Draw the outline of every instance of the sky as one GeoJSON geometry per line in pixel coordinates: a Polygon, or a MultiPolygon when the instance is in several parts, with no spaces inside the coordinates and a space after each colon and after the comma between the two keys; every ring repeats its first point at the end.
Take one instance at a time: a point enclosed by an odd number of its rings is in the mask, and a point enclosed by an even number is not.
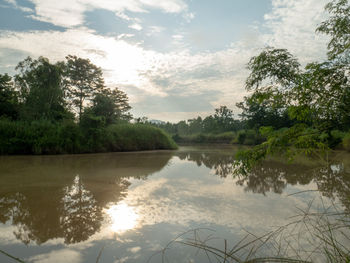
{"type": "Polygon", "coordinates": [[[199,116],[205,117],[213,113],[215,108],[224,105],[232,109],[237,118],[240,111],[235,105],[248,94],[244,88],[244,82],[249,73],[246,68],[249,59],[266,47],[285,48],[298,58],[302,64],[325,59],[328,37],[314,33],[315,29],[328,15],[324,12],[325,0],[135,0],[0,0],[0,73],[16,74],[14,69],[18,62],[29,56],[35,58],[42,56],[49,58],[51,62],[62,61],[68,54],[90,59],[96,65],[102,68],[106,84],[110,88],[117,87],[128,94],[133,116],[175,122],[199,116]]]}

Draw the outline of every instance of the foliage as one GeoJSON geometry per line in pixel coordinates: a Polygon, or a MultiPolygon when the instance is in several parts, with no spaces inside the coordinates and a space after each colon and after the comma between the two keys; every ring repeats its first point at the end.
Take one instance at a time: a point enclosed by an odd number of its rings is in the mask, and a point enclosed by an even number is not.
{"type": "Polygon", "coordinates": [[[171,138],[161,130],[153,127],[126,124],[131,120],[130,107],[126,93],[116,88],[112,90],[105,88],[101,69],[94,65],[88,60],[69,55],[66,62],[50,63],[47,58],[41,57],[37,59],[27,58],[19,63],[16,68],[18,72],[13,81],[7,74],[0,76],[0,154],[46,154],[77,153],[136,150],[165,149],[173,149],[177,147],[171,138]],[[73,106],[78,109],[79,123],[74,121],[74,114],[69,106],[73,106]]]}
{"type": "Polygon", "coordinates": [[[291,119],[285,106],[285,104],[275,105],[275,99],[277,96],[271,91],[263,93],[259,92],[254,92],[251,96],[245,97],[243,102],[237,103],[236,106],[242,110],[241,116],[246,123],[246,127],[252,129],[257,129],[263,126],[271,126],[277,129],[284,127],[289,127],[293,125],[295,121],[291,119]]]}
{"type": "Polygon", "coordinates": [[[251,72],[246,81],[246,90],[263,91],[268,91],[271,87],[276,88],[282,92],[287,92],[286,88],[295,85],[297,81],[300,69],[299,70],[300,65],[298,61],[285,49],[276,49],[269,47],[264,50],[257,56],[251,58],[249,62],[247,67],[251,72]],[[269,80],[268,81],[265,86],[265,80],[269,80]]]}
{"type": "Polygon", "coordinates": [[[225,133],[213,134],[205,134],[201,133],[197,134],[181,136],[178,134],[173,135],[173,139],[177,142],[180,143],[184,143],[188,144],[193,143],[224,143],[228,144],[235,140],[236,136],[237,135],[233,132],[223,132],[225,133]]]}
{"type": "Polygon", "coordinates": [[[102,92],[104,88],[104,80],[102,76],[102,70],[98,67],[91,63],[89,59],[83,59],[76,56],[68,55],[66,58],[67,62],[66,63],[65,80],[67,87],[68,95],[72,101],[73,106],[77,107],[79,120],[80,122],[85,102],[93,99],[95,95],[102,92]]]}
{"type": "MultiPolygon", "coordinates": [[[[329,3],[326,8],[331,14],[330,18],[320,25],[316,31],[332,36],[328,46],[329,52],[329,61],[309,63],[302,71],[298,62],[287,50],[267,48],[257,56],[252,58],[248,64],[248,68],[251,72],[246,82],[246,89],[254,93],[244,100],[246,101],[237,105],[244,110],[242,116],[249,122],[257,124],[267,137],[267,141],[251,150],[239,153],[238,160],[235,164],[239,172],[245,171],[270,154],[285,154],[291,160],[295,154],[302,152],[309,155],[321,154],[338,145],[342,139],[342,133],[350,129],[350,113],[349,42],[349,20],[350,8],[348,0],[337,0],[329,3]],[[282,116],[289,117],[282,125],[272,123],[274,118],[279,124],[282,116]],[[271,126],[265,129],[264,126],[271,126]]],[[[346,139],[343,139],[343,145],[346,145],[346,139]]]]}
{"type": "Polygon", "coordinates": [[[100,117],[104,120],[106,125],[114,124],[121,121],[125,121],[128,122],[132,118],[130,113],[128,112],[131,108],[128,102],[128,98],[126,94],[122,91],[116,88],[112,91],[108,89],[103,91],[103,93],[97,95],[93,98],[91,107],[84,110],[98,117],[100,117]]]}
{"type": "Polygon", "coordinates": [[[350,152],[350,131],[348,133],[347,132],[343,138],[342,143],[342,144],[345,149],[350,152]]]}
{"type": "Polygon", "coordinates": [[[5,74],[4,75],[0,74],[0,117],[6,117],[12,119],[17,119],[18,117],[19,106],[18,103],[18,96],[17,92],[13,89],[13,84],[12,79],[9,75],[5,74]]]}
{"type": "Polygon", "coordinates": [[[328,55],[330,59],[335,59],[336,57],[345,53],[349,56],[350,42],[350,6],[348,0],[336,0],[328,3],[325,8],[329,13],[330,17],[325,21],[317,28],[317,32],[323,33],[331,36],[331,39],[328,45],[328,55]]]}
{"type": "Polygon", "coordinates": [[[89,116],[88,120],[83,119],[81,123],[91,126],[81,126],[71,121],[67,121],[60,123],[53,123],[44,120],[31,122],[0,120],[0,154],[54,154],[117,151],[151,150],[160,149],[176,149],[177,147],[173,140],[163,131],[157,128],[146,125],[136,124],[111,125],[107,127],[101,126],[100,119],[89,116]]]}
{"type": "Polygon", "coordinates": [[[19,72],[15,77],[15,83],[19,90],[19,99],[22,105],[21,110],[21,118],[28,120],[37,120],[41,119],[50,120],[60,120],[66,117],[67,113],[66,106],[64,99],[64,92],[62,82],[62,65],[59,63],[55,64],[51,64],[47,58],[40,57],[36,60],[29,57],[19,63],[16,68],[19,72]]]}
{"type": "MultiPolygon", "coordinates": [[[[244,123],[238,120],[234,119],[233,113],[231,109],[226,106],[221,106],[215,109],[215,113],[206,117],[203,119],[199,116],[196,118],[186,120],[188,121],[183,120],[176,123],[172,123],[168,122],[164,123],[150,123],[150,124],[157,127],[164,129],[167,133],[181,137],[187,137],[187,138],[199,136],[199,134],[205,134],[209,136],[222,133],[229,132],[235,132],[243,128],[244,123]]],[[[149,123],[147,120],[144,120],[148,123],[149,123]]]]}
{"type": "Polygon", "coordinates": [[[261,143],[265,141],[266,139],[265,137],[261,135],[258,131],[251,129],[247,129],[249,130],[243,130],[239,131],[237,136],[233,143],[236,143],[246,145],[256,145],[261,143]]]}
{"type": "Polygon", "coordinates": [[[168,149],[176,149],[177,147],[174,141],[162,130],[158,128],[153,127],[149,125],[141,124],[124,124],[120,125],[114,125],[110,126],[107,130],[110,142],[108,146],[110,151],[136,151],[145,150],[168,149]]]}
{"type": "Polygon", "coordinates": [[[0,120],[0,154],[46,154],[69,153],[75,153],[79,151],[79,147],[81,143],[81,134],[77,126],[73,123],[68,122],[61,124],[54,124],[48,121],[43,120],[39,121],[28,122],[18,121],[14,122],[6,120],[0,120]]]}
{"type": "Polygon", "coordinates": [[[293,100],[293,90],[300,82],[300,63],[286,49],[274,49],[270,47],[264,50],[258,55],[250,59],[247,67],[251,72],[246,81],[246,90],[254,92],[249,96],[244,98],[244,101],[235,105],[242,110],[241,116],[247,123],[247,127],[257,129],[263,126],[272,126],[277,129],[284,127],[290,127],[295,123],[290,117],[288,113],[288,106],[293,100]]]}

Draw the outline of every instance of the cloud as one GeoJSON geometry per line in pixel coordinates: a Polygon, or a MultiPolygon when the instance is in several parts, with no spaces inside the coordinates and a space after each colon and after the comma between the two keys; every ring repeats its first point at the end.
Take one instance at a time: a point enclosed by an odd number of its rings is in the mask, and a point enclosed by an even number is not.
{"type": "Polygon", "coordinates": [[[27,7],[23,7],[19,5],[18,4],[16,0],[3,0],[6,2],[16,9],[18,9],[24,12],[30,13],[34,11],[32,9],[27,7]]]}
{"type": "MultiPolygon", "coordinates": [[[[63,60],[66,55],[73,54],[84,58],[88,58],[95,64],[103,68],[107,85],[128,85],[133,84],[145,90],[151,94],[163,95],[162,91],[156,90],[142,74],[156,65],[161,58],[162,55],[152,51],[148,51],[137,45],[130,44],[122,39],[101,36],[94,33],[94,31],[83,28],[77,29],[70,29],[64,32],[52,31],[14,32],[2,31],[0,35],[0,48],[8,48],[22,52],[34,57],[43,56],[50,58],[53,61],[63,60]]],[[[4,61],[11,59],[4,53],[3,56],[4,61]]]]}
{"type": "Polygon", "coordinates": [[[149,36],[156,35],[164,31],[165,29],[164,27],[158,26],[149,26],[147,30],[147,31],[146,35],[149,36]]]}
{"type": "Polygon", "coordinates": [[[264,35],[263,40],[268,45],[281,48],[286,48],[295,55],[297,55],[301,62],[305,64],[312,61],[322,59],[326,57],[326,44],[328,41],[328,37],[314,33],[317,27],[327,16],[324,11],[324,7],[329,0],[292,0],[273,0],[272,2],[273,8],[271,13],[265,15],[265,26],[271,33],[264,35]]]}
{"type": "Polygon", "coordinates": [[[58,1],[54,0],[30,0],[35,6],[35,10],[36,14],[31,17],[33,18],[42,21],[51,23],[55,25],[69,28],[79,26],[84,23],[84,13],[96,9],[103,9],[115,12],[117,16],[127,20],[132,20],[129,16],[125,14],[125,11],[140,13],[146,12],[150,9],[158,9],[167,13],[180,13],[186,11],[187,7],[186,3],[181,0],[164,0],[160,1],[154,0],[117,0],[119,1],[111,0],[62,0],[58,1]]]}
{"type": "Polygon", "coordinates": [[[139,24],[135,24],[137,23],[131,25],[128,27],[134,29],[138,31],[142,30],[142,26],[139,24]]]}
{"type": "MultiPolygon", "coordinates": [[[[303,64],[325,58],[327,37],[314,34],[315,29],[326,17],[323,7],[327,0],[272,0],[272,11],[265,15],[264,23],[251,25],[251,29],[244,38],[218,51],[193,52],[186,44],[183,32],[173,34],[175,42],[181,42],[181,45],[166,53],[144,48],[141,40],[137,43],[129,41],[132,34],[121,34],[115,37],[99,35],[94,31],[82,26],[68,29],[64,32],[50,31],[14,32],[0,31],[0,50],[8,50],[12,52],[0,52],[1,59],[5,65],[13,60],[13,53],[27,54],[36,57],[43,55],[54,61],[63,60],[67,53],[90,59],[93,63],[103,68],[106,82],[109,86],[122,88],[130,96],[132,106],[139,107],[135,112],[165,120],[173,113],[184,119],[208,112],[221,105],[228,105],[237,115],[238,109],[234,106],[247,94],[244,88],[244,82],[249,72],[244,68],[250,57],[259,53],[263,47],[270,46],[287,49],[299,58],[303,64]],[[157,104],[162,105],[162,109],[154,106],[157,104]],[[187,107],[191,103],[191,110],[187,107]]],[[[94,8],[108,8],[141,28],[140,21],[125,15],[124,11],[141,12],[151,12],[153,8],[166,12],[190,12],[183,1],[168,0],[164,1],[146,0],[115,1],[107,0],[68,1],[32,0],[36,6],[36,14],[43,19],[53,19],[52,23],[64,23],[68,26],[76,26],[83,23],[83,14],[86,10],[94,8]]],[[[142,30],[146,34],[156,37],[167,28],[156,26],[145,26],[142,30]]]]}

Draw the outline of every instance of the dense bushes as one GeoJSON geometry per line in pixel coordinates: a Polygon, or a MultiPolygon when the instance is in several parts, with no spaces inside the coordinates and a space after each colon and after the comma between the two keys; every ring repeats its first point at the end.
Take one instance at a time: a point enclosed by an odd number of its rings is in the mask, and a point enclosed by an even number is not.
{"type": "Polygon", "coordinates": [[[343,146],[346,150],[350,152],[350,131],[347,133],[346,133],[342,141],[343,146]]]}
{"type": "Polygon", "coordinates": [[[31,122],[11,121],[2,119],[0,122],[0,154],[51,154],[74,153],[102,152],[111,151],[124,151],[143,150],[166,149],[175,149],[176,145],[172,139],[160,129],[143,125],[134,125],[130,124],[118,125],[113,125],[105,128],[99,127],[93,127],[88,131],[71,121],[59,123],[54,123],[47,121],[37,121],[31,122]]]}
{"type": "Polygon", "coordinates": [[[231,143],[232,139],[233,141],[235,137],[236,136],[234,132],[224,132],[226,133],[214,134],[201,134],[203,133],[185,136],[181,136],[177,134],[173,136],[173,138],[176,142],[181,143],[231,143]]]}
{"type": "Polygon", "coordinates": [[[109,126],[107,130],[109,143],[108,146],[110,151],[125,151],[144,150],[167,149],[176,149],[177,147],[175,143],[170,136],[160,129],[148,125],[138,124],[123,124],[121,125],[113,125],[109,126]]]}
{"type": "Polygon", "coordinates": [[[235,140],[232,142],[234,143],[246,145],[256,145],[262,143],[265,139],[264,137],[260,135],[261,134],[256,131],[251,129],[249,130],[243,130],[239,131],[237,135],[235,140]]]}
{"type": "Polygon", "coordinates": [[[174,140],[179,143],[217,143],[236,144],[251,145],[255,145],[260,143],[264,141],[264,137],[261,136],[257,131],[253,130],[242,130],[237,133],[233,132],[228,132],[217,134],[198,134],[186,136],[181,136],[177,134],[173,136],[174,140]]]}

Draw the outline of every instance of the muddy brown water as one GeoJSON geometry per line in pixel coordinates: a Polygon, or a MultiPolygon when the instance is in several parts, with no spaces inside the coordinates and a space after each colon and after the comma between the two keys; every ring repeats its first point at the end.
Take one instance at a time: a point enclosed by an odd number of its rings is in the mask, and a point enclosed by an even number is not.
{"type": "MultiPolygon", "coordinates": [[[[148,262],[209,262],[205,253],[184,245],[169,242],[189,230],[199,229],[200,235],[220,238],[211,240],[215,246],[223,248],[225,238],[232,247],[248,232],[261,235],[285,223],[301,209],[306,209],[311,204],[320,207],[319,195],[324,202],[336,202],[343,211],[350,211],[350,153],[336,152],[328,163],[308,160],[301,158],[290,164],[279,160],[269,160],[246,176],[232,176],[232,163],[238,147],[224,146],[185,146],[176,151],[162,151],[51,156],[0,156],[0,249],[27,262],[148,262]],[[167,250],[160,252],[168,246],[167,250]]],[[[16,262],[0,253],[0,262],[16,262]]]]}

